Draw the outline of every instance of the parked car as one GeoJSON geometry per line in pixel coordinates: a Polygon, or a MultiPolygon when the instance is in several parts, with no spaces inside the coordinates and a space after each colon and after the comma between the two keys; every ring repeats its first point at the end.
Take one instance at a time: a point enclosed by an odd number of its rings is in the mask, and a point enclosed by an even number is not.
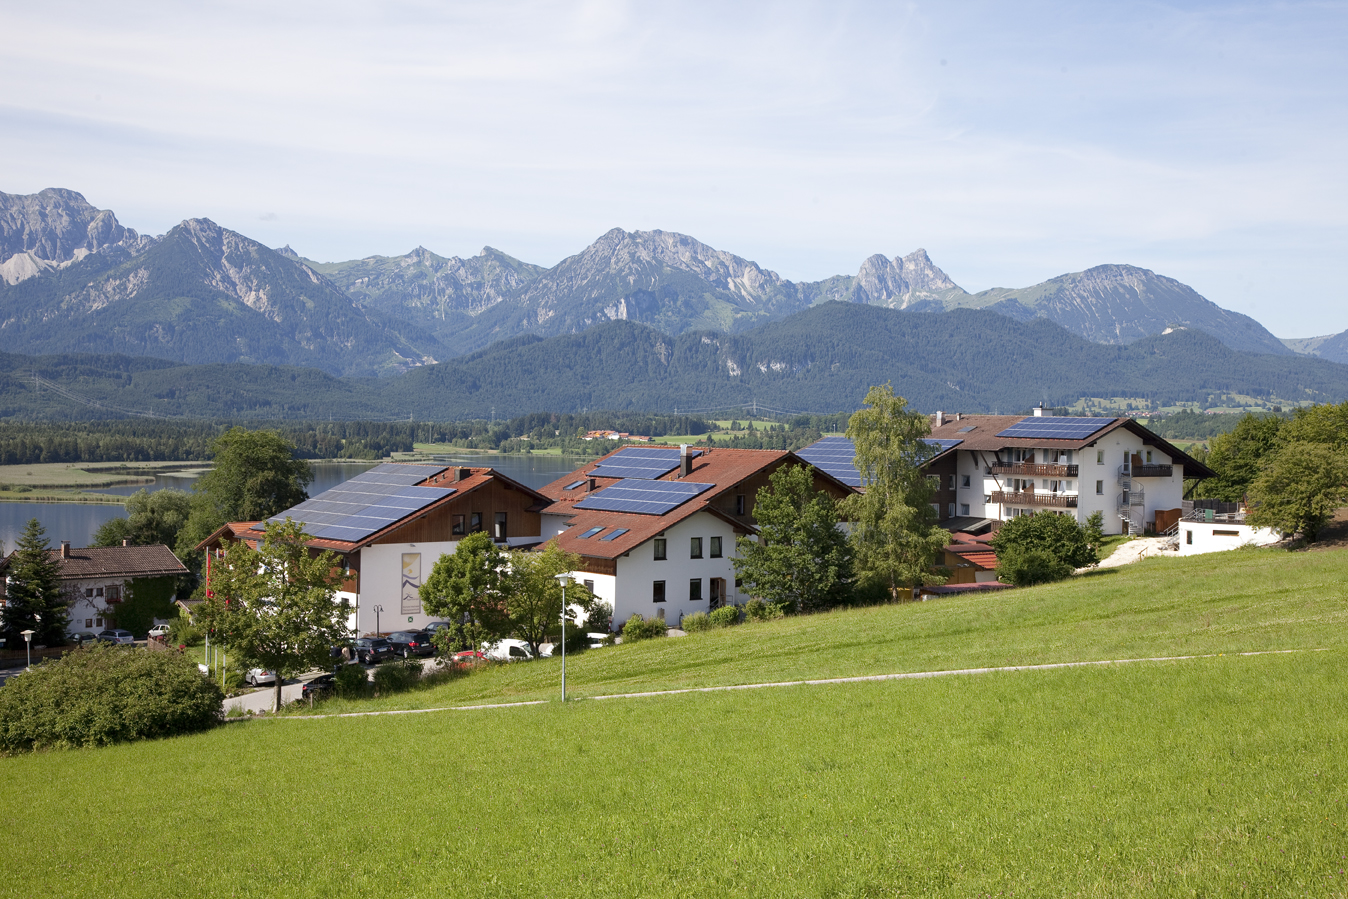
{"type": "Polygon", "coordinates": [[[270,685],[274,685],[277,681],[276,675],[273,671],[261,668],[251,668],[245,675],[245,682],[254,686],[270,685]]]}
{"type": "Polygon", "coordinates": [[[325,674],[303,684],[301,692],[301,699],[320,698],[333,690],[335,676],[331,674],[325,674]]]}
{"type": "Polygon", "coordinates": [[[157,625],[149,630],[149,637],[167,637],[170,632],[170,626],[166,624],[157,625]]]}
{"type": "Polygon", "coordinates": [[[589,648],[593,649],[609,645],[612,638],[612,634],[605,632],[587,632],[586,637],[589,642],[589,648]]]}
{"type": "Polygon", "coordinates": [[[438,630],[450,627],[452,623],[444,621],[433,621],[424,626],[424,630],[433,636],[438,630]]]}
{"type": "Polygon", "coordinates": [[[352,642],[352,651],[356,658],[361,664],[372,665],[393,658],[395,654],[392,646],[386,638],[358,638],[352,642]]]}
{"type": "Polygon", "coordinates": [[[484,654],[486,658],[499,661],[509,661],[532,660],[534,656],[526,642],[518,639],[504,639],[492,644],[484,644],[484,654]]]}
{"type": "Polygon", "coordinates": [[[465,650],[453,654],[452,659],[456,664],[467,665],[485,661],[487,657],[483,652],[472,650],[465,650]]]}
{"type": "Polygon", "coordinates": [[[133,635],[130,631],[122,629],[108,629],[98,633],[96,638],[98,641],[111,643],[115,645],[131,645],[136,641],[133,635]]]}
{"type": "Polygon", "coordinates": [[[66,634],[67,641],[77,646],[81,646],[89,643],[96,642],[97,638],[96,634],[85,632],[71,632],[66,634]]]}
{"type": "Polygon", "coordinates": [[[430,634],[425,631],[398,631],[390,634],[387,639],[394,649],[395,654],[400,654],[404,659],[413,656],[428,656],[434,654],[435,650],[430,634]]]}

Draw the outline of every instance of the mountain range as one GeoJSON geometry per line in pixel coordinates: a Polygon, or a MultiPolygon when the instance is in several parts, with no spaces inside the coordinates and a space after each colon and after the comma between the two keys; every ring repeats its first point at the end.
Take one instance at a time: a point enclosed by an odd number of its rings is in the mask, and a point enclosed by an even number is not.
{"type": "Polygon", "coordinates": [[[1101,265],[1023,289],[997,288],[970,294],[961,288],[920,249],[904,256],[871,255],[854,274],[796,283],[750,261],[673,232],[610,230],[587,248],[547,269],[489,247],[471,258],[442,257],[420,246],[406,255],[326,263],[305,259],[286,246],[276,251],[204,218],[188,219],[158,238],[141,235],[72,190],[50,189],[31,195],[0,194],[0,341],[8,351],[36,354],[119,353],[201,363],[233,362],[311,367],[342,376],[392,375],[462,356],[515,337],[573,334],[612,320],[644,323],[671,337],[704,330],[735,335],[831,301],[914,312],[966,309],[998,313],[1023,324],[1045,318],[1092,342],[1122,345],[1179,328],[1204,331],[1235,350],[1278,355],[1303,352],[1348,363],[1348,335],[1281,342],[1251,318],[1219,307],[1180,282],[1131,265],[1101,265]]]}
{"type": "Polygon", "coordinates": [[[1091,342],[1043,318],[1022,322],[985,310],[914,312],[855,303],[823,303],[740,334],[693,330],[673,337],[647,325],[619,320],[552,337],[521,335],[454,359],[381,378],[341,378],[310,368],[241,364],[192,364],[112,354],[0,355],[0,418],[42,419],[116,417],[128,414],[241,419],[395,419],[444,420],[603,410],[693,412],[749,403],[790,411],[831,412],[857,408],[870,385],[888,382],[917,409],[1016,413],[1040,403],[1067,405],[1084,396],[1137,396],[1168,404],[1210,405],[1223,394],[1330,402],[1348,399],[1348,366],[1293,354],[1256,354],[1233,350],[1202,331],[1181,329],[1122,345],[1091,342]]]}

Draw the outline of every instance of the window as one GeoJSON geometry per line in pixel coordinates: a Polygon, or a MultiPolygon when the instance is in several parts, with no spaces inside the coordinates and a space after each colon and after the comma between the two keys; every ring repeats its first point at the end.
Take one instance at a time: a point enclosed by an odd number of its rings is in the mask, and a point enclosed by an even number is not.
{"type": "Polygon", "coordinates": [[[452,522],[451,535],[465,535],[465,516],[461,514],[452,515],[452,522]]]}
{"type": "Polygon", "coordinates": [[[952,502],[947,505],[947,517],[954,517],[955,513],[955,503],[952,502]]]}
{"type": "Polygon", "coordinates": [[[1147,449],[1145,456],[1145,461],[1148,465],[1152,463],[1152,451],[1147,449]]]}
{"type": "Polygon", "coordinates": [[[744,515],[746,510],[745,495],[741,494],[735,496],[735,515],[744,515]]]}
{"type": "Polygon", "coordinates": [[[690,559],[700,559],[703,557],[702,552],[702,537],[692,537],[690,540],[690,559]]]}
{"type": "Polygon", "coordinates": [[[503,512],[495,512],[494,540],[499,541],[505,541],[507,538],[507,513],[503,512]]]}
{"type": "Polygon", "coordinates": [[[95,618],[95,626],[100,628],[104,627],[104,620],[101,618],[95,618]]]}
{"type": "Polygon", "coordinates": [[[470,530],[473,532],[482,531],[482,514],[479,512],[472,512],[470,518],[470,530]]]}
{"type": "Polygon", "coordinates": [[[104,596],[104,587],[99,587],[94,590],[95,597],[100,597],[104,596]]]}
{"type": "Polygon", "coordinates": [[[956,477],[953,473],[948,476],[948,489],[952,490],[952,491],[956,489],[956,477]]]}
{"type": "Polygon", "coordinates": [[[1192,545],[1193,541],[1193,530],[1186,530],[1186,544],[1192,545]]]}
{"type": "Polygon", "coordinates": [[[1239,531],[1229,530],[1216,530],[1214,529],[1212,533],[1214,537],[1239,537],[1240,535],[1239,531]]]}
{"type": "Polygon", "coordinates": [[[116,602],[121,600],[120,591],[120,585],[112,585],[107,587],[107,600],[116,602]]]}
{"type": "Polygon", "coordinates": [[[702,599],[702,579],[698,578],[690,579],[689,590],[689,602],[700,602],[702,599]]]}
{"type": "Polygon", "coordinates": [[[667,557],[666,538],[657,538],[653,540],[654,548],[654,560],[666,560],[667,557]]]}
{"type": "Polygon", "coordinates": [[[585,580],[583,582],[586,590],[593,594],[595,586],[595,580],[585,580]]]}
{"type": "Polygon", "coordinates": [[[85,594],[86,598],[92,598],[94,594],[93,592],[93,588],[85,588],[85,594]]]}
{"type": "Polygon", "coordinates": [[[85,621],[85,628],[92,628],[93,626],[94,619],[88,617],[85,621]]]}
{"type": "Polygon", "coordinates": [[[578,539],[589,539],[604,530],[603,526],[591,528],[579,535],[578,539]]]}
{"type": "Polygon", "coordinates": [[[585,484],[585,480],[578,480],[566,486],[564,489],[568,491],[573,490],[585,484]]]}
{"type": "Polygon", "coordinates": [[[1097,495],[1104,495],[1104,480],[1097,480],[1095,486],[1095,491],[1097,495]]]}
{"type": "Polygon", "coordinates": [[[990,504],[992,501],[992,494],[985,494],[982,501],[986,504],[990,504]]]}
{"type": "Polygon", "coordinates": [[[970,516],[970,505],[966,503],[960,505],[960,514],[963,516],[970,516]]]}
{"type": "Polygon", "coordinates": [[[608,534],[601,538],[601,542],[609,542],[621,536],[630,530],[625,528],[620,528],[614,530],[608,534]]]}
{"type": "Polygon", "coordinates": [[[1104,451],[1100,450],[1101,451],[1097,451],[1097,465],[1104,465],[1104,451]]]}
{"type": "Polygon", "coordinates": [[[709,554],[711,558],[722,558],[722,537],[718,536],[711,536],[710,541],[709,554]]]}
{"type": "Polygon", "coordinates": [[[662,603],[666,601],[666,582],[662,580],[653,581],[653,586],[652,601],[655,603],[662,603]]]}

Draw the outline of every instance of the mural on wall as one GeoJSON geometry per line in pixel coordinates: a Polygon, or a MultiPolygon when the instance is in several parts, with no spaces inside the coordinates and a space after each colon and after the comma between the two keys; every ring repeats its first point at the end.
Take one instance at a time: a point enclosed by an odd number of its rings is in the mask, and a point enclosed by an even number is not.
{"type": "Polygon", "coordinates": [[[402,553],[401,582],[401,613],[405,615],[421,614],[422,608],[419,593],[421,574],[421,553],[402,553]]]}

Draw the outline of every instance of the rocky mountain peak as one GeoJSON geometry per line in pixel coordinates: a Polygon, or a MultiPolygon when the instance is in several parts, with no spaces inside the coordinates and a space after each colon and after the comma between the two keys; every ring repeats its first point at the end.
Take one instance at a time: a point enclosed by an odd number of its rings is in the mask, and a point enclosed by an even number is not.
{"type": "Polygon", "coordinates": [[[133,253],[139,253],[153,244],[153,240],[121,225],[111,211],[97,209],[79,192],[60,188],[47,188],[35,194],[25,195],[0,193],[0,275],[11,284],[75,262],[90,253],[121,247],[133,253]]]}
{"type": "Polygon", "coordinates": [[[297,260],[301,258],[297,252],[294,251],[288,244],[280,248],[276,248],[274,250],[277,254],[290,259],[297,260]]]}
{"type": "Polygon", "coordinates": [[[940,294],[951,291],[963,292],[947,275],[932,262],[924,249],[919,248],[907,256],[890,259],[880,254],[875,254],[864,261],[853,283],[851,299],[856,302],[902,309],[922,300],[937,299],[940,294]]]}
{"type": "Polygon", "coordinates": [[[905,278],[913,292],[935,292],[960,289],[951,278],[932,262],[925,249],[919,248],[896,262],[901,262],[905,278]]]}

